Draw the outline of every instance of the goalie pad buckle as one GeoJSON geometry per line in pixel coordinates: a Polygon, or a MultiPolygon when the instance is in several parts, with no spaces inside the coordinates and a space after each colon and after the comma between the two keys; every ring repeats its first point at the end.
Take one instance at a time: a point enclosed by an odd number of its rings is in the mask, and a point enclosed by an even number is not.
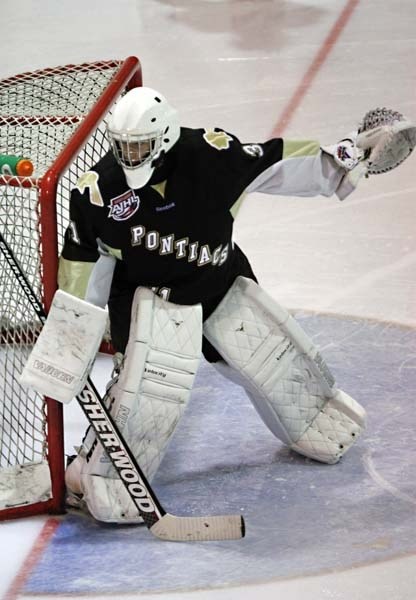
{"type": "MultiPolygon", "coordinates": [[[[326,364],[312,341],[288,312],[267,295],[255,282],[239,276],[216,310],[204,323],[204,334],[232,368],[230,378],[242,385],[263,420],[275,436],[298,452],[322,462],[331,463],[337,462],[359,436],[365,424],[365,412],[359,404],[335,387],[335,382],[326,364]]],[[[227,368],[219,367],[220,371],[227,375],[227,368]]]]}

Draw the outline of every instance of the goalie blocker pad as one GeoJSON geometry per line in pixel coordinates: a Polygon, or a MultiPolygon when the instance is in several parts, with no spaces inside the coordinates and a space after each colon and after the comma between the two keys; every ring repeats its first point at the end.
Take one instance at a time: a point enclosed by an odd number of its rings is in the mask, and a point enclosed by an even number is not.
{"type": "MultiPolygon", "coordinates": [[[[202,336],[202,305],[184,306],[167,302],[146,288],[137,288],[132,305],[129,339],[118,377],[108,388],[106,399],[110,404],[113,418],[148,480],[152,479],[163,457],[173,433],[189,400],[201,356],[202,336]]],[[[82,497],[90,512],[98,521],[125,523],[136,523],[141,521],[137,508],[132,502],[102,446],[96,441],[94,432],[89,428],[80,453],[67,469],[66,476],[67,487],[82,497]]]]}
{"type": "Polygon", "coordinates": [[[204,335],[229,364],[213,363],[221,373],[243,386],[261,417],[274,435],[299,453],[326,463],[335,463],[357,439],[365,425],[365,411],[355,400],[336,388],[334,379],[317,348],[290,314],[269,296],[253,281],[239,276],[216,310],[204,323],[204,335]]]}
{"type": "Polygon", "coordinates": [[[69,294],[59,289],[55,294],[48,316],[21,375],[21,384],[34,389],[39,393],[64,403],[69,403],[84,387],[104,334],[107,321],[107,311],[69,294]]]}

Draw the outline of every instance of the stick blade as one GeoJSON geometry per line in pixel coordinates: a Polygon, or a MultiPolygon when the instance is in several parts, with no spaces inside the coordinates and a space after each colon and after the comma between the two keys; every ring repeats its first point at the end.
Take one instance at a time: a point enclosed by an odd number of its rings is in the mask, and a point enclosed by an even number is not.
{"type": "Polygon", "coordinates": [[[243,517],[238,515],[196,517],[179,517],[167,513],[153,525],[150,530],[155,536],[161,539],[171,541],[210,541],[233,540],[244,538],[245,533],[245,526],[243,517]]]}

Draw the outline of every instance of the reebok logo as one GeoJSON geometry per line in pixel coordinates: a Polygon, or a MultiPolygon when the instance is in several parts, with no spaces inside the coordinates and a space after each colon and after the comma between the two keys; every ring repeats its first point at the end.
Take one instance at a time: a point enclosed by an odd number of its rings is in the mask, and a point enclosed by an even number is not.
{"type": "Polygon", "coordinates": [[[145,367],[145,373],[147,373],[151,375],[154,375],[161,378],[166,378],[166,372],[165,372],[161,370],[156,370],[151,368],[145,367]]]}
{"type": "Polygon", "coordinates": [[[285,348],[274,358],[278,361],[279,361],[291,347],[292,345],[290,341],[289,341],[285,348]]]}
{"type": "Polygon", "coordinates": [[[155,212],[161,212],[169,210],[175,207],[175,202],[171,202],[171,203],[161,206],[156,206],[155,210],[157,211],[155,212]]]}

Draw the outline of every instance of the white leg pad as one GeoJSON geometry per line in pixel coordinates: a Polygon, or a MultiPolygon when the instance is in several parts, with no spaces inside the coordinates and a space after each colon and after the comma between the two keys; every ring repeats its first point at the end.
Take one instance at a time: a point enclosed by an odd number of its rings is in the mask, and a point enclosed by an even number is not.
{"type": "MultiPolygon", "coordinates": [[[[119,377],[108,390],[106,401],[111,407],[111,413],[130,448],[147,478],[151,480],[160,464],[170,439],[188,402],[201,355],[202,333],[202,306],[180,306],[164,301],[147,288],[138,288],[133,302],[130,335],[119,377]]],[[[138,513],[123,487],[107,455],[90,430],[87,434],[78,460],[83,461],[79,477],[84,499],[90,511],[99,521],[132,522],[138,517],[138,513]]],[[[67,471],[67,482],[75,469],[71,464],[67,471]]]]}
{"type": "Polygon", "coordinates": [[[230,367],[216,366],[228,377],[235,380],[232,369],[238,372],[238,381],[244,388],[262,418],[274,435],[299,452],[323,462],[334,463],[347,450],[358,437],[364,425],[364,410],[355,402],[337,389],[332,375],[314,344],[288,312],[267,295],[256,283],[239,276],[216,310],[204,323],[204,334],[225,359],[230,367]],[[345,432],[346,418],[351,420],[352,431],[347,443],[345,432]],[[316,438],[323,435],[319,449],[316,438]],[[321,449],[326,443],[326,451],[321,449]]]}
{"type": "Polygon", "coordinates": [[[99,521],[103,522],[125,524],[140,524],[144,521],[140,516],[136,507],[129,496],[121,480],[119,479],[112,479],[97,475],[82,474],[82,486],[85,491],[83,499],[91,515],[99,521]]]}
{"type": "Polygon", "coordinates": [[[68,495],[67,502],[69,506],[84,509],[95,518],[100,521],[107,522],[129,524],[140,524],[144,522],[140,516],[135,505],[131,500],[121,480],[85,473],[85,455],[79,454],[66,469],[65,478],[68,495]]]}
{"type": "Polygon", "coordinates": [[[366,415],[362,406],[344,392],[338,389],[335,394],[334,398],[331,398],[319,413],[309,427],[296,443],[292,444],[291,448],[299,453],[324,463],[333,464],[337,462],[354,443],[361,433],[365,426],[366,415]]]}

